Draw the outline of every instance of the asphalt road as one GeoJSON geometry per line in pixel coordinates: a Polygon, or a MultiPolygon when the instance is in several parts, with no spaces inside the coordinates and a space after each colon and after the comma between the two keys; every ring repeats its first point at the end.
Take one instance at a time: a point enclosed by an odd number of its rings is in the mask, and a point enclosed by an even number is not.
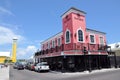
{"type": "Polygon", "coordinates": [[[10,80],[120,80],[120,69],[118,70],[104,72],[88,73],[81,74],[80,72],[74,73],[64,73],[51,71],[49,72],[43,72],[39,73],[37,72],[31,71],[24,69],[26,70],[19,70],[13,69],[11,66],[10,71],[10,80]]]}

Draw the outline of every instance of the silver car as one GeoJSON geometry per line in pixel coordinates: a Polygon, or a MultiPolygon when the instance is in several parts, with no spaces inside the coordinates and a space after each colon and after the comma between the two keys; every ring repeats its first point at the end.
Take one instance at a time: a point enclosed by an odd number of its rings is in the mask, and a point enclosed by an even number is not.
{"type": "Polygon", "coordinates": [[[38,72],[43,71],[49,71],[50,69],[48,64],[46,63],[48,62],[42,62],[37,64],[36,63],[35,70],[36,71],[38,72]]]}

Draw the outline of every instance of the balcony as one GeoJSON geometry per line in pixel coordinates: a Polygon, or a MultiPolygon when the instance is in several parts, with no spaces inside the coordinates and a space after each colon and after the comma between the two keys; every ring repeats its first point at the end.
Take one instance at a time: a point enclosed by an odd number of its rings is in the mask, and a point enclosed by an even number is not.
{"type": "Polygon", "coordinates": [[[63,44],[60,46],[56,46],[53,48],[48,49],[44,50],[42,50],[38,52],[35,53],[35,56],[44,55],[56,53],[60,53],[61,51],[68,52],[69,53],[70,51],[72,55],[73,52],[77,54],[81,54],[85,53],[83,52],[85,49],[88,55],[88,51],[91,52],[95,53],[102,52],[106,52],[107,48],[106,49],[106,45],[92,44],[78,43],[74,43],[72,44],[63,44]]]}

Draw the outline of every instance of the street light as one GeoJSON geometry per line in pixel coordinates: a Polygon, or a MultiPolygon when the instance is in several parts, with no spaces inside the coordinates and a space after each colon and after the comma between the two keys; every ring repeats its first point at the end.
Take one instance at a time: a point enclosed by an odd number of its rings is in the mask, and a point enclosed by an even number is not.
{"type": "MultiPolygon", "coordinates": [[[[91,57],[92,56],[88,55],[88,60],[89,68],[89,72],[93,71],[91,69],[91,57]]],[[[89,42],[88,44],[88,52],[86,49],[87,52],[86,53],[90,52],[89,51],[89,42]]]]}
{"type": "Polygon", "coordinates": [[[86,47],[83,48],[84,58],[84,62],[85,70],[87,70],[86,63],[86,51],[87,53],[86,47]]]}
{"type": "Polygon", "coordinates": [[[91,69],[91,56],[89,54],[89,72],[93,71],[91,69]]]}
{"type": "MultiPolygon", "coordinates": [[[[89,52],[85,49],[87,48],[85,46],[83,50],[84,54],[84,60],[85,66],[85,70],[87,70],[86,61],[86,54],[89,52]]],[[[91,56],[89,54],[88,58],[89,64],[89,72],[93,71],[91,69],[91,56]]]]}

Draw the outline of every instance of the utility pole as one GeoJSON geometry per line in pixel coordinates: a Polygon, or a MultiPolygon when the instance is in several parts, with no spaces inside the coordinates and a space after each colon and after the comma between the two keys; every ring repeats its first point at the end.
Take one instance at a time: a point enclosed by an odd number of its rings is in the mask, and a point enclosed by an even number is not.
{"type": "Polygon", "coordinates": [[[86,59],[86,55],[87,51],[85,46],[83,50],[84,56],[84,62],[85,70],[87,70],[86,59]]]}

